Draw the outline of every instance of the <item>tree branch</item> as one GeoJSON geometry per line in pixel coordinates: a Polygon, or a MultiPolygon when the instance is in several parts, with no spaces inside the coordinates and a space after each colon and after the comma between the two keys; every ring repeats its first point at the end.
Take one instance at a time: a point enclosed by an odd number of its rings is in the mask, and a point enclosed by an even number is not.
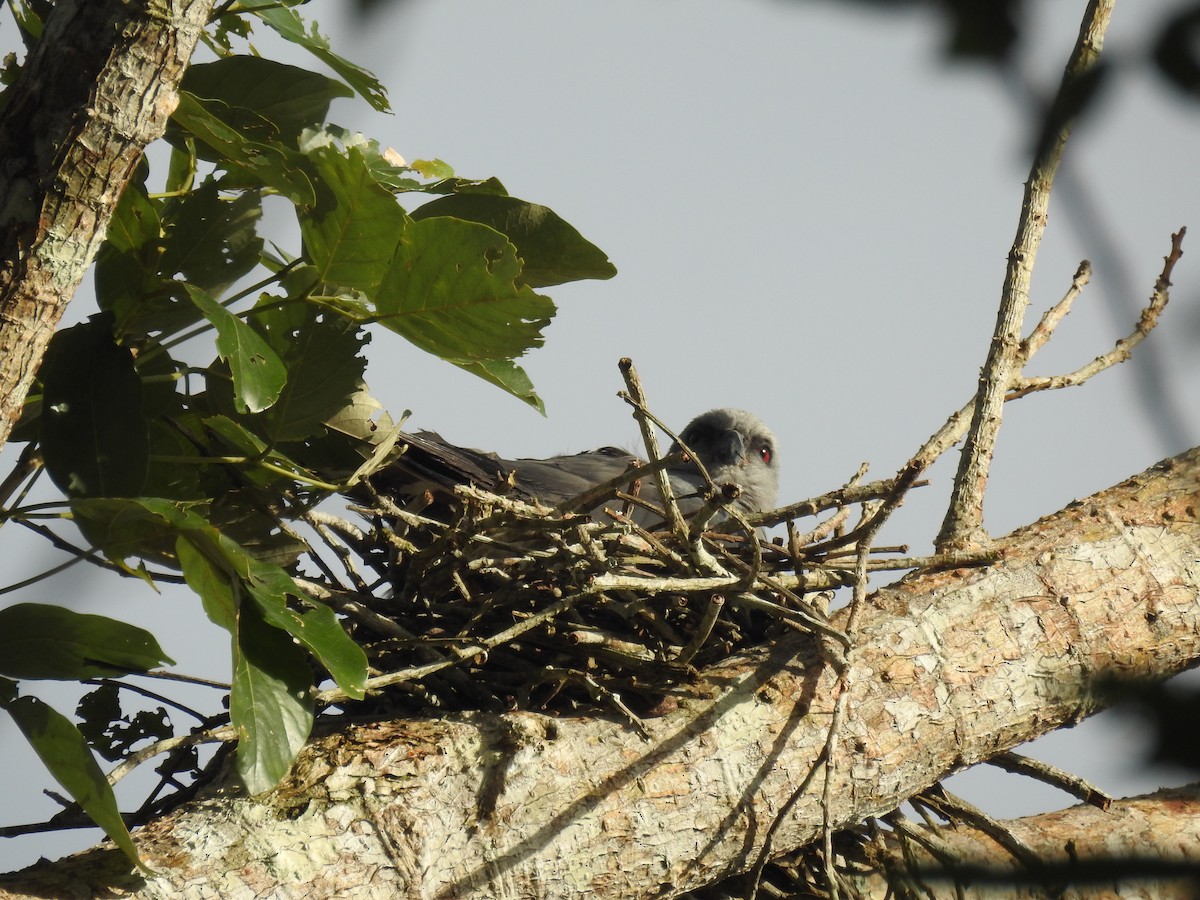
{"type": "Polygon", "coordinates": [[[177,101],[176,90],[212,6],[211,0],[63,0],[54,5],[42,36],[8,95],[8,102],[0,116],[0,184],[0,446],[8,439],[57,323],[98,250],[118,200],[147,144],[161,136],[177,101]]]}
{"type": "Polygon", "coordinates": [[[1005,849],[982,832],[955,824],[940,828],[909,826],[907,839],[896,832],[882,834],[863,852],[863,862],[874,870],[868,874],[861,866],[842,874],[864,898],[895,896],[896,883],[920,883],[922,896],[933,898],[962,897],[957,886],[968,882],[976,891],[969,896],[985,895],[990,898],[1049,896],[1066,885],[1091,886],[1087,896],[1123,896],[1136,884],[1140,896],[1191,897],[1200,871],[1192,848],[1200,845],[1200,787],[1194,785],[1114,802],[1107,811],[1086,803],[1060,811],[1004,822],[1005,826],[1037,854],[1040,864],[1036,870],[1025,869],[1005,849]],[[958,861],[951,867],[924,848],[925,842],[958,861]]]}
{"type": "Polygon", "coordinates": [[[1047,121],[1026,185],[1017,233],[1010,253],[994,335],[981,375],[970,428],[962,454],[948,510],[935,544],[939,550],[961,549],[986,542],[987,536],[983,529],[983,495],[1002,417],[1005,397],[1021,368],[1021,333],[1029,300],[1029,291],[1035,257],[1047,222],[1051,188],[1087,78],[1096,66],[1115,0],[1089,0],[1078,38],[1047,121]]]}
{"type": "MultiPolygon", "coordinates": [[[[769,830],[777,852],[809,843],[821,832],[821,791],[813,785],[775,828],[771,819],[818,764],[826,744],[836,678],[811,636],[790,636],[768,649],[727,660],[679,695],[676,709],[644,721],[649,742],[619,722],[593,718],[562,720],[526,712],[352,725],[314,741],[279,790],[256,799],[237,795],[226,785],[134,835],[144,859],[162,874],[141,887],[131,875],[112,882],[143,896],[166,896],[221,876],[221,891],[236,892],[230,879],[326,894],[369,880],[380,891],[397,897],[548,896],[639,897],[661,886],[666,895],[714,882],[754,860],[769,830]],[[255,850],[243,841],[255,832],[255,850]]],[[[846,711],[832,772],[830,821],[838,829],[884,813],[951,773],[1096,711],[1104,702],[1097,684],[1103,677],[1163,678],[1200,660],[1200,526],[1196,516],[1200,463],[1198,448],[998,541],[1001,561],[990,567],[913,574],[863,604],[855,648],[847,654],[846,711]]],[[[46,890],[47,871],[31,870],[0,884],[17,895],[46,890]]],[[[82,867],[102,863],[95,853],[55,864],[56,877],[89,880],[82,867]]]]}

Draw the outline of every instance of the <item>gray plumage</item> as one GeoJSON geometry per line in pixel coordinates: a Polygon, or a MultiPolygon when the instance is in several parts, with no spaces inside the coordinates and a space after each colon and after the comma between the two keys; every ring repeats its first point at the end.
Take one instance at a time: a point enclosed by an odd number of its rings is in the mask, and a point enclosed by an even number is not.
{"type": "MultiPolygon", "coordinates": [[[[394,463],[371,477],[372,486],[382,493],[404,502],[428,494],[438,506],[452,499],[454,486],[468,484],[552,506],[577,497],[591,487],[616,477],[643,461],[631,453],[613,447],[544,459],[505,460],[492,453],[455,446],[432,432],[420,432],[400,438],[408,449],[394,463]]],[[[731,505],[745,514],[774,508],[778,489],[777,447],[773,433],[755,416],[742,410],[721,408],[699,415],[679,434],[682,441],[696,454],[717,486],[733,482],[742,489],[731,505]]],[[[672,486],[685,516],[702,506],[707,485],[696,466],[688,459],[668,469],[672,486]]],[[[658,495],[653,476],[644,477],[640,496],[658,504],[658,495]]],[[[634,519],[651,527],[660,524],[654,516],[641,510],[634,519]]],[[[673,444],[670,453],[681,449],[673,444]]]]}

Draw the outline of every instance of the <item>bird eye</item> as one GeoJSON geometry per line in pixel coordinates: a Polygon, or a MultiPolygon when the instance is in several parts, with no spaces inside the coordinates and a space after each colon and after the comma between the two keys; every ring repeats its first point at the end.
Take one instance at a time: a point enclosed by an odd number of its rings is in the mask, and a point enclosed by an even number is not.
{"type": "Polygon", "coordinates": [[[773,457],[772,451],[769,445],[760,446],[758,453],[765,464],[770,465],[773,457]]]}

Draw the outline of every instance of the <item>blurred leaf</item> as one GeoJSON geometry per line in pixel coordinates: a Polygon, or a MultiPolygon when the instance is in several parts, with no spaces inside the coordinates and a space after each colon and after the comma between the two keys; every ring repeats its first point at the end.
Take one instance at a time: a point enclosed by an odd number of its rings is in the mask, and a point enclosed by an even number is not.
{"type": "Polygon", "coordinates": [[[954,57],[1000,62],[1009,58],[1018,41],[1023,0],[992,0],[982,3],[977,0],[939,0],[939,5],[944,6],[951,30],[948,51],[954,57]]]}
{"type": "Polygon", "coordinates": [[[18,697],[4,706],[54,778],[122,851],[133,862],[144,872],[150,872],[141,862],[120,813],[111,787],[95,760],[78,728],[64,716],[34,697],[18,697]]]}
{"type": "Polygon", "coordinates": [[[327,38],[319,33],[315,23],[306,32],[303,20],[295,11],[280,4],[279,0],[240,0],[239,7],[248,10],[259,17],[283,38],[306,49],[334,71],[376,110],[387,113],[390,109],[385,90],[378,80],[367,70],[352,63],[332,52],[327,38]]]}
{"type": "Polygon", "coordinates": [[[203,100],[186,91],[179,91],[179,105],[172,114],[173,121],[219,154],[223,167],[242,172],[247,177],[249,185],[262,185],[273,188],[299,205],[312,206],[317,202],[313,186],[306,172],[304,157],[287,147],[270,133],[276,130],[270,123],[246,110],[230,106],[217,100],[203,100]]]}
{"type": "Polygon", "coordinates": [[[1200,3],[1194,3],[1182,7],[1166,21],[1160,32],[1153,51],[1153,57],[1159,71],[1168,81],[1193,99],[1200,99],[1200,3]]]}
{"type": "Polygon", "coordinates": [[[141,384],[129,350],[114,343],[110,316],[104,315],[55,333],[43,360],[40,375],[44,386],[41,431],[45,467],[57,486],[73,497],[130,496],[140,492],[146,478],[148,459],[148,433],[142,411],[141,384]]]}
{"type": "Polygon", "coordinates": [[[257,413],[269,408],[278,400],[288,379],[288,371],[279,356],[253,328],[212,299],[206,292],[191,284],[184,284],[188,296],[217,330],[217,348],[221,359],[227,362],[232,373],[234,398],[239,411],[257,413]]]}
{"type": "Polygon", "coordinates": [[[250,110],[275,124],[284,139],[294,144],[303,128],[324,122],[333,98],[352,96],[353,92],[342,83],[318,73],[257,56],[238,55],[189,66],[180,86],[200,98],[221,100],[230,106],[239,106],[250,110]]]}
{"type": "Polygon", "coordinates": [[[454,177],[454,170],[450,165],[439,159],[431,160],[413,160],[410,165],[423,176],[427,178],[437,178],[446,179],[454,177]]]}
{"type": "Polygon", "coordinates": [[[409,220],[393,195],[377,183],[360,152],[352,147],[344,156],[333,147],[323,147],[309,153],[321,181],[320,202],[311,210],[297,210],[304,244],[322,282],[354,288],[373,294],[377,291],[409,220]]]}
{"type": "MultiPolygon", "coordinates": [[[[10,0],[8,6],[15,23],[20,31],[24,45],[27,51],[31,50],[41,38],[44,26],[42,17],[28,0],[10,0]]],[[[49,10],[43,10],[44,15],[49,10]]]]}
{"type": "Polygon", "coordinates": [[[433,200],[411,213],[414,220],[445,216],[481,223],[505,235],[516,247],[522,261],[522,268],[516,282],[536,288],[589,278],[606,279],[616,275],[616,269],[600,249],[582,237],[577,230],[547,207],[503,195],[474,193],[456,193],[433,200]]]}
{"type": "Polygon", "coordinates": [[[77,680],[147,671],[160,665],[174,663],[163,652],[153,635],[138,627],[99,615],[77,613],[59,606],[21,602],[0,611],[0,674],[15,678],[77,680]]]}
{"type": "Polygon", "coordinates": [[[318,127],[306,129],[300,139],[300,149],[310,156],[326,146],[342,156],[348,156],[351,148],[361,154],[367,168],[375,182],[391,192],[425,191],[430,185],[414,176],[420,174],[406,163],[402,157],[392,148],[384,148],[378,141],[330,123],[325,123],[318,127]]]}
{"type": "Polygon", "coordinates": [[[309,736],[313,722],[312,675],[304,654],[286,633],[266,624],[252,604],[241,604],[234,648],[233,684],[230,699],[231,718],[240,735],[236,761],[237,772],[252,795],[274,788],[285,775],[309,736]]]}
{"type": "MultiPolygon", "coordinates": [[[[492,228],[456,219],[440,217],[413,222],[405,232],[382,286],[378,302],[380,322],[427,351],[484,376],[484,372],[472,364],[514,359],[543,342],[542,331],[556,310],[551,300],[515,283],[522,269],[514,246],[492,228]]],[[[487,379],[504,385],[504,379],[496,380],[494,370],[487,379]]]]}

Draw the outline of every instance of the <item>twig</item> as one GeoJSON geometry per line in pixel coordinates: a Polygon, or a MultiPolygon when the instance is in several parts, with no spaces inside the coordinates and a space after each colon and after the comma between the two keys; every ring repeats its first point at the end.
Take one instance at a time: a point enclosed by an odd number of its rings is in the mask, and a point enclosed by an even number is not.
{"type": "MultiPolygon", "coordinates": [[[[747,522],[753,527],[767,527],[792,519],[816,515],[827,510],[840,508],[874,499],[880,499],[888,496],[894,491],[895,477],[862,485],[842,487],[810,499],[800,501],[778,509],[746,516],[747,522]]],[[[928,482],[915,482],[911,487],[924,486],[928,482]]]]}
{"type": "Polygon", "coordinates": [[[698,626],[691,640],[677,655],[675,663],[682,666],[687,666],[697,653],[708,640],[725,602],[724,597],[718,594],[713,594],[709,598],[698,626]]]}
{"type": "Polygon", "coordinates": [[[142,763],[158,755],[183,747],[188,747],[204,743],[236,741],[238,737],[238,730],[232,725],[224,725],[219,727],[191,734],[172,737],[158,741],[129,755],[119,764],[110,771],[107,777],[110,784],[115,785],[142,763]]]}
{"type": "MultiPolygon", "coordinates": [[[[619,367],[629,391],[629,398],[634,408],[634,415],[641,431],[649,462],[653,463],[661,459],[656,436],[652,427],[639,377],[631,359],[624,357],[619,362],[619,367]]],[[[667,521],[671,531],[682,538],[688,533],[686,524],[675,500],[669,477],[664,468],[654,472],[661,499],[667,514],[667,521]]]]}
{"type": "Polygon", "coordinates": [[[1075,47],[1068,62],[1053,106],[1048,115],[1044,140],[1040,142],[1025,188],[1019,225],[1010,254],[996,327],[974,404],[971,424],[957,473],[948,510],[935,543],[939,550],[960,549],[986,542],[988,538],[983,528],[983,493],[1003,413],[1004,399],[1017,376],[1021,365],[1020,335],[1028,303],[1033,266],[1047,220],[1051,186],[1069,134],[1076,107],[1068,102],[1077,97],[1084,80],[1096,66],[1115,0],[1089,0],[1075,47]]]}
{"type": "Polygon", "coordinates": [[[958,820],[966,823],[992,838],[1011,855],[1028,868],[1038,868],[1042,862],[1036,851],[1004,824],[966,801],[948,792],[939,784],[910,799],[915,804],[927,804],[949,821],[958,820]]]}
{"type": "Polygon", "coordinates": [[[1023,378],[1015,383],[1007,399],[1015,399],[1035,391],[1059,389],[1079,385],[1104,370],[1127,360],[1131,355],[1133,348],[1144,339],[1155,326],[1169,299],[1170,278],[1175,264],[1182,256],[1182,240],[1186,233],[1186,227],[1182,227],[1172,237],[1171,252],[1164,259],[1164,266],[1155,284],[1149,303],[1142,311],[1133,332],[1119,340],[1111,350],[1097,357],[1091,362],[1073,372],[1058,376],[1023,378]]]}
{"type": "Polygon", "coordinates": [[[1022,774],[1041,781],[1066,792],[1080,800],[1105,811],[1109,809],[1113,801],[1111,796],[1100,790],[1084,779],[1050,764],[1010,751],[988,760],[989,764],[1015,774],[1022,774]]]}
{"type": "MultiPolygon", "coordinates": [[[[1084,367],[1087,371],[1086,377],[1074,377],[1085,370],[1058,377],[1019,379],[1006,396],[1006,401],[1013,400],[1032,392],[1077,385],[1105,368],[1127,358],[1129,350],[1143,339],[1154,326],[1169,297],[1170,277],[1175,264],[1182,255],[1181,243],[1187,228],[1181,227],[1180,231],[1172,235],[1172,246],[1170,254],[1164,258],[1164,267],[1156,282],[1150,301],[1143,310],[1134,331],[1117,343],[1113,350],[1084,367]],[[1099,360],[1107,360],[1106,365],[1098,365],[1099,360]]],[[[969,425],[974,401],[970,401],[951,415],[943,426],[928,439],[910,463],[919,461],[927,467],[961,439],[969,425]]],[[[1032,334],[1022,343],[1023,355],[1026,348],[1030,356],[1045,343],[1032,334]]],[[[1067,301],[1066,296],[1057,306],[1067,301]]]]}
{"type": "MultiPolygon", "coordinates": [[[[37,440],[28,442],[22,450],[12,470],[0,484],[0,507],[4,506],[11,495],[24,480],[41,469],[42,463],[37,440]]],[[[23,495],[28,492],[28,484],[23,495]]],[[[0,519],[0,525],[5,520],[0,519]]]]}
{"type": "Polygon", "coordinates": [[[1090,281],[1092,270],[1090,262],[1084,259],[1078,267],[1069,289],[1058,303],[1048,309],[1030,334],[1021,342],[1019,353],[1022,364],[1027,363],[1032,357],[1050,338],[1054,330],[1070,311],[1074,301],[1080,294],[1084,286],[1090,281]]]}

